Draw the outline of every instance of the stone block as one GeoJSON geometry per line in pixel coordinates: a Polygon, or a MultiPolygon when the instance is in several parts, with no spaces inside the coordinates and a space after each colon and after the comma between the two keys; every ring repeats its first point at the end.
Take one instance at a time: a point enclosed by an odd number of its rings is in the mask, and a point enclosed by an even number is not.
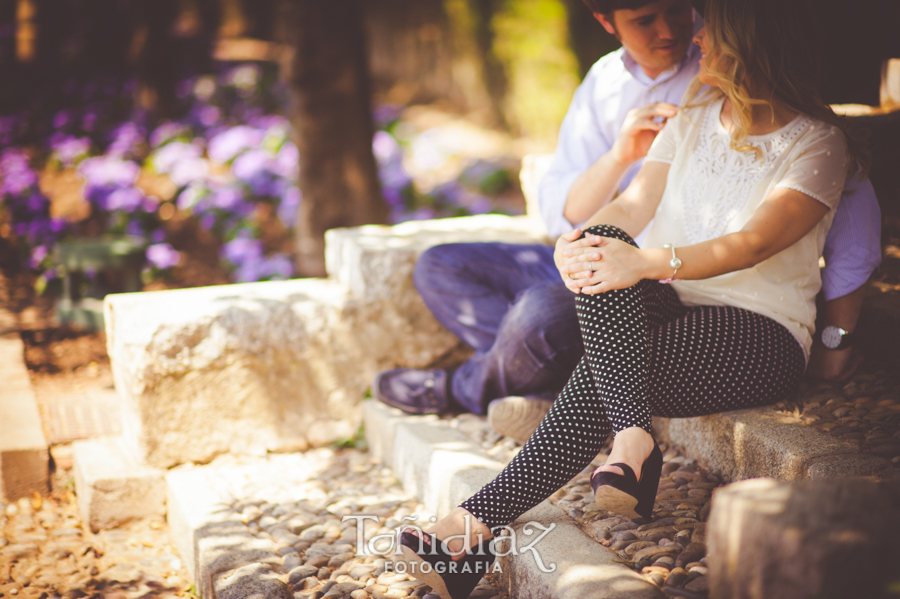
{"type": "Polygon", "coordinates": [[[546,501],[521,516],[512,526],[509,540],[501,541],[499,563],[501,569],[500,584],[509,596],[519,599],[572,599],[589,597],[593,599],[661,599],[665,597],[661,590],[636,572],[624,566],[615,552],[599,544],[584,533],[566,513],[546,501]]]}
{"type": "Polygon", "coordinates": [[[411,271],[418,255],[433,244],[453,241],[503,239],[513,242],[532,242],[540,237],[531,219],[488,216],[328,231],[326,253],[333,280],[310,279],[106,296],[105,309],[108,348],[117,390],[123,401],[123,436],[135,440],[135,454],[152,466],[167,467],[188,461],[207,461],[224,452],[257,454],[307,448],[354,435],[361,416],[356,406],[378,371],[399,366],[419,368],[460,357],[461,343],[433,319],[412,284],[411,271]]]}
{"type": "Polygon", "coordinates": [[[253,478],[248,470],[208,467],[185,467],[172,470],[164,477],[168,509],[167,517],[174,544],[186,565],[187,570],[201,597],[290,597],[290,590],[273,573],[273,568],[280,566],[281,561],[271,540],[252,536],[238,514],[227,507],[235,502],[235,484],[253,478]]]}
{"type": "Polygon", "coordinates": [[[0,500],[10,502],[36,492],[44,494],[49,493],[49,449],[43,431],[40,417],[28,373],[24,363],[24,346],[18,334],[11,333],[0,336],[0,378],[3,382],[0,392],[0,500]]]}
{"type": "MultiPolygon", "coordinates": [[[[778,413],[769,407],[734,411],[694,418],[674,419],[655,419],[654,424],[660,437],[683,449],[685,453],[701,462],[705,467],[731,481],[760,477],[770,477],[782,480],[799,480],[822,477],[829,473],[848,472],[861,463],[857,447],[800,423],[792,417],[778,413]]],[[[884,458],[872,457],[865,460],[867,473],[888,473],[891,466],[884,458]]]]}
{"type": "Polygon", "coordinates": [[[859,597],[887,599],[900,581],[897,565],[900,561],[900,481],[881,483],[859,479],[841,479],[792,482],[779,482],[772,479],[754,479],[731,484],[714,492],[707,536],[711,599],[812,599],[816,597],[859,597]]]}
{"type": "Polygon", "coordinates": [[[552,164],[553,154],[530,154],[523,157],[520,173],[520,184],[526,203],[526,213],[530,216],[540,218],[540,213],[538,201],[538,190],[540,182],[552,164]]]}
{"type": "Polygon", "coordinates": [[[385,298],[411,307],[422,303],[411,281],[415,261],[422,252],[435,245],[466,242],[549,243],[542,223],[535,217],[510,217],[498,215],[479,216],[408,222],[393,226],[368,225],[363,227],[333,229],[326,232],[326,269],[331,278],[343,284],[357,297],[370,299],[385,298]]]}
{"type": "Polygon", "coordinates": [[[504,466],[476,447],[464,433],[450,427],[436,416],[421,416],[413,417],[373,400],[367,400],[363,407],[367,440],[383,463],[391,468],[406,491],[417,495],[427,509],[442,517],[495,477],[504,466]]]}
{"type": "Polygon", "coordinates": [[[130,444],[120,437],[108,437],[75,442],[73,446],[73,462],[77,497],[82,519],[93,531],[116,527],[133,519],[149,516],[162,516],[166,515],[164,470],[142,466],[131,452],[130,444]]]}

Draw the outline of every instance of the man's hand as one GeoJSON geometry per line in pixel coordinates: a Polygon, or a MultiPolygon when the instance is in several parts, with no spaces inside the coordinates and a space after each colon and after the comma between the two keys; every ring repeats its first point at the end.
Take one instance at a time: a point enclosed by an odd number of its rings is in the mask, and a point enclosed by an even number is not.
{"type": "Polygon", "coordinates": [[[659,131],[663,128],[667,119],[675,116],[677,112],[677,106],[667,103],[657,102],[628,112],[621,131],[611,150],[613,156],[620,164],[629,166],[646,156],[659,131]]]}
{"type": "Polygon", "coordinates": [[[818,343],[814,343],[807,369],[807,374],[818,379],[841,382],[846,380],[853,375],[863,360],[863,356],[854,352],[853,347],[840,350],[830,350],[818,343]]]}

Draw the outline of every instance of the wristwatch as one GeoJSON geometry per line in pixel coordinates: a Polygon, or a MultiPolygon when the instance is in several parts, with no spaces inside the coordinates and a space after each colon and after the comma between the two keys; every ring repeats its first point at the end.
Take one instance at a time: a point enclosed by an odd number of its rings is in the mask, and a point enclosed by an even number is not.
{"type": "Polygon", "coordinates": [[[821,342],[828,350],[838,350],[847,348],[851,346],[853,342],[854,334],[834,325],[827,325],[821,329],[819,336],[821,342]]]}

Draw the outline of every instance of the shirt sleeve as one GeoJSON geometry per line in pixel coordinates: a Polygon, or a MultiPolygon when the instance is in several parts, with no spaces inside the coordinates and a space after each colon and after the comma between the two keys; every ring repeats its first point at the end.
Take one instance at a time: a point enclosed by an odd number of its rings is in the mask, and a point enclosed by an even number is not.
{"type": "Polygon", "coordinates": [[[644,160],[646,162],[661,162],[671,165],[675,157],[675,153],[677,145],[677,129],[679,125],[678,121],[683,120],[684,117],[680,112],[675,118],[669,119],[663,129],[659,132],[651,145],[647,155],[644,160]]]}
{"type": "Polygon", "coordinates": [[[881,213],[873,187],[869,180],[859,181],[854,178],[848,181],[836,210],[832,226],[826,238],[823,254],[825,266],[822,270],[822,287],[824,299],[828,301],[842,297],[856,290],[866,282],[881,262],[881,213]]]}
{"type": "Polygon", "coordinates": [[[848,158],[844,133],[836,127],[816,121],[807,126],[790,157],[790,164],[784,176],[774,187],[793,189],[805,194],[833,209],[837,206],[842,194],[847,172],[848,158]]]}
{"type": "Polygon", "coordinates": [[[551,166],[540,182],[538,188],[538,204],[541,215],[549,235],[555,237],[572,229],[577,223],[570,223],[563,215],[568,194],[576,179],[598,159],[610,150],[614,141],[607,139],[600,125],[595,108],[592,104],[593,91],[598,75],[592,71],[576,92],[571,105],[561,125],[558,143],[551,166]]]}

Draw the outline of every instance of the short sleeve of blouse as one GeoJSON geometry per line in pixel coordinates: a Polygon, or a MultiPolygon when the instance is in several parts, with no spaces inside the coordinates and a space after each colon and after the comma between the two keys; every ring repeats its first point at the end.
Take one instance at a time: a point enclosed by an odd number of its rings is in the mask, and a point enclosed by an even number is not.
{"type": "Polygon", "coordinates": [[[849,157],[843,132],[838,128],[818,121],[809,124],[790,156],[791,163],[783,178],[775,186],[792,189],[812,197],[830,208],[835,208],[840,200],[845,182],[849,157]]]}
{"type": "Polygon", "coordinates": [[[680,113],[676,117],[669,119],[664,127],[655,138],[644,161],[667,163],[671,165],[674,160],[679,133],[678,130],[684,119],[680,113]]]}

